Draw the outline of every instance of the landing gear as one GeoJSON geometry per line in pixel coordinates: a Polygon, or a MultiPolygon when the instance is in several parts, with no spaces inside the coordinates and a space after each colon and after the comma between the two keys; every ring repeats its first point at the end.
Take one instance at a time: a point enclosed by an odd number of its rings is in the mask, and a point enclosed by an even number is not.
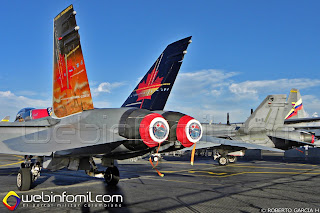
{"type": "Polygon", "coordinates": [[[237,156],[244,156],[244,150],[240,150],[236,151],[235,150],[219,149],[215,150],[213,150],[213,159],[218,161],[219,165],[224,166],[228,164],[229,163],[235,163],[237,160],[237,156]]]}
{"type": "Polygon", "coordinates": [[[224,151],[226,150],[214,150],[213,153],[213,159],[218,161],[218,162],[220,166],[224,166],[228,164],[229,163],[229,159],[226,152],[224,151]]]}
{"type": "Polygon", "coordinates": [[[160,153],[154,153],[156,154],[152,154],[151,157],[152,162],[154,162],[161,161],[162,157],[160,153]]]}
{"type": "Polygon", "coordinates": [[[229,163],[235,163],[237,161],[237,157],[235,156],[228,156],[229,163]]]}
{"type": "Polygon", "coordinates": [[[229,161],[228,157],[224,156],[222,156],[217,159],[220,166],[226,166],[229,162],[229,161]]]}
{"type": "Polygon", "coordinates": [[[20,191],[26,191],[30,189],[32,182],[32,178],[31,169],[29,168],[21,168],[18,173],[17,178],[17,186],[20,191]]]}
{"type": "Polygon", "coordinates": [[[106,171],[105,172],[104,177],[107,184],[113,186],[117,185],[119,181],[120,177],[119,171],[117,167],[115,166],[111,167],[108,167],[106,171]]]}
{"type": "Polygon", "coordinates": [[[41,159],[39,158],[37,163],[36,161],[35,165],[32,161],[31,162],[32,156],[26,156],[25,159],[26,159],[24,163],[21,164],[21,167],[17,175],[17,186],[20,191],[26,191],[30,189],[33,182],[37,180],[40,175],[40,172],[42,168],[40,163],[41,159]]]}
{"type": "Polygon", "coordinates": [[[95,163],[92,157],[91,159],[90,157],[89,162],[91,166],[91,169],[86,171],[86,174],[93,177],[97,177],[99,178],[104,177],[105,181],[108,185],[114,186],[117,185],[120,179],[120,174],[118,169],[115,165],[114,167],[114,160],[112,159],[106,158],[102,158],[102,166],[108,167],[105,172],[103,171],[98,171],[98,168],[95,163]]]}

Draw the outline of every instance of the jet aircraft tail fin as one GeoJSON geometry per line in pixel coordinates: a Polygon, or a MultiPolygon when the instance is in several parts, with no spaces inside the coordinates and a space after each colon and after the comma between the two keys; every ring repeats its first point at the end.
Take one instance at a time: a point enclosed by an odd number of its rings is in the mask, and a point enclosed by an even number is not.
{"type": "Polygon", "coordinates": [[[10,118],[10,116],[7,116],[3,118],[0,122],[9,122],[10,118]]]}
{"type": "Polygon", "coordinates": [[[78,32],[79,28],[76,23],[75,17],[76,13],[73,9],[73,5],[72,4],[54,18],[54,52],[53,65],[54,63],[53,72],[53,116],[59,118],[83,111],[93,109],[93,104],[88,80],[85,66],[80,41],[80,37],[78,32]]]}
{"type": "Polygon", "coordinates": [[[259,106],[250,116],[246,121],[244,124],[244,126],[239,129],[241,129],[246,133],[248,133],[252,131],[258,131],[262,129],[265,130],[275,130],[278,128],[283,126],[284,122],[283,117],[283,113],[285,106],[286,99],[286,95],[268,95],[264,100],[259,106]]]}
{"type": "Polygon", "coordinates": [[[191,42],[191,36],[175,42],[167,46],[167,47],[161,54],[144,77],[142,79],[123,104],[122,107],[134,107],[151,110],[163,110],[167,101],[169,95],[178,73],[188,46],[191,42]]]}
{"type": "Polygon", "coordinates": [[[303,108],[302,99],[299,89],[294,89],[291,89],[290,94],[287,101],[288,103],[289,104],[285,107],[284,114],[284,119],[291,119],[304,118],[306,117],[306,113],[303,108]]]}

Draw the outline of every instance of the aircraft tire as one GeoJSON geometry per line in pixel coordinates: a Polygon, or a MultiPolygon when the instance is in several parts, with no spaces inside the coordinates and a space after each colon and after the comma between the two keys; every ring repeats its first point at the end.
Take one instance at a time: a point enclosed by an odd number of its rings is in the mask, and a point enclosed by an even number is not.
{"type": "Polygon", "coordinates": [[[30,189],[31,187],[32,182],[32,178],[31,169],[29,168],[21,168],[18,173],[17,176],[17,186],[20,191],[26,191],[30,189]]]}
{"type": "Polygon", "coordinates": [[[105,182],[109,185],[114,186],[118,184],[120,177],[119,171],[117,167],[113,166],[115,167],[108,167],[106,171],[104,176],[105,180],[105,182]]]}
{"type": "Polygon", "coordinates": [[[218,158],[218,162],[220,166],[226,166],[229,162],[228,158],[224,156],[222,156],[218,158]]]}
{"type": "Polygon", "coordinates": [[[229,163],[235,163],[237,161],[237,157],[235,156],[228,156],[228,159],[229,163]]]}

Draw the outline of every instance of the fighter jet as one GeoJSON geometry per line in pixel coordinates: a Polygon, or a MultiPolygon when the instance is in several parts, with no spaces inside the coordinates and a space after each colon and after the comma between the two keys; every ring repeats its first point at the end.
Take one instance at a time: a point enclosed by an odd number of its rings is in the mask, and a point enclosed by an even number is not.
{"type": "MultiPolygon", "coordinates": [[[[287,150],[291,148],[306,145],[315,146],[314,143],[316,139],[313,133],[303,131],[299,131],[284,125],[284,115],[290,115],[285,117],[287,118],[293,113],[286,113],[285,110],[289,111],[286,102],[286,94],[282,95],[271,95],[267,96],[257,109],[256,109],[244,123],[222,125],[222,124],[202,124],[204,131],[204,135],[234,140],[282,150],[287,150]]],[[[214,160],[218,160],[220,165],[227,165],[229,162],[232,163],[236,161],[236,156],[244,156],[244,149],[234,144],[227,143],[213,147],[216,151],[214,155],[214,160]]],[[[300,105],[302,105],[301,101],[300,105]]]]}
{"type": "Polygon", "coordinates": [[[117,159],[126,159],[152,152],[158,148],[177,141],[183,146],[191,146],[200,140],[202,134],[201,123],[190,116],[176,112],[161,112],[167,115],[177,115],[174,120],[167,121],[163,115],[143,108],[147,108],[162,111],[182,62],[188,46],[191,42],[191,37],[180,40],[169,45],[162,53],[121,108],[95,109],[93,105],[92,99],[80,42],[79,29],[76,23],[76,12],[71,5],[54,18],[54,52],[52,116],[48,116],[38,119],[31,119],[30,115],[34,109],[24,109],[19,115],[29,114],[29,122],[0,122],[0,153],[25,155],[26,157],[17,175],[17,186],[19,190],[29,190],[32,184],[39,176],[42,168],[54,170],[65,168],[73,170],[86,170],[87,174],[93,176],[103,175],[107,184],[114,185],[118,183],[120,174],[113,162],[117,159]],[[106,171],[98,171],[93,160],[93,156],[101,158],[102,166],[108,167],[106,171]],[[171,124],[180,124],[175,126],[171,124]]]}
{"type": "MultiPolygon", "coordinates": [[[[42,167],[55,171],[64,168],[75,170],[85,170],[88,175],[96,177],[103,177],[108,185],[116,185],[119,181],[120,176],[119,171],[115,165],[115,160],[126,159],[147,154],[152,152],[178,150],[185,147],[192,148],[194,154],[196,142],[202,141],[196,147],[201,148],[216,146],[232,145],[246,149],[261,149],[275,151],[280,151],[278,149],[247,143],[217,138],[204,135],[200,122],[192,117],[183,113],[163,110],[181,65],[188,46],[191,42],[191,37],[184,38],[167,46],[147,73],[120,108],[110,108],[98,109],[94,108],[80,42],[79,27],[76,23],[75,13],[72,4],[54,18],[54,51],[52,115],[34,119],[30,119],[26,122],[0,122],[0,153],[25,155],[25,159],[17,175],[17,186],[19,190],[29,190],[32,183],[39,177],[42,167]],[[99,171],[92,157],[101,157],[101,165],[107,167],[106,171],[99,171]]],[[[30,115],[32,109],[22,111],[30,115]]]]}

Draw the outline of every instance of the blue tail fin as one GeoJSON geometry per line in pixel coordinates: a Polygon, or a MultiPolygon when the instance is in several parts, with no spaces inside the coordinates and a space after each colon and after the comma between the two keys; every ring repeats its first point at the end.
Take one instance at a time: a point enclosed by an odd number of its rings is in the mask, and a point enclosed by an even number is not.
{"type": "Polygon", "coordinates": [[[161,54],[144,77],[132,92],[122,106],[123,107],[135,107],[143,109],[154,110],[163,110],[167,101],[169,95],[178,73],[188,46],[191,42],[191,36],[175,42],[167,46],[167,47],[161,54]]]}

